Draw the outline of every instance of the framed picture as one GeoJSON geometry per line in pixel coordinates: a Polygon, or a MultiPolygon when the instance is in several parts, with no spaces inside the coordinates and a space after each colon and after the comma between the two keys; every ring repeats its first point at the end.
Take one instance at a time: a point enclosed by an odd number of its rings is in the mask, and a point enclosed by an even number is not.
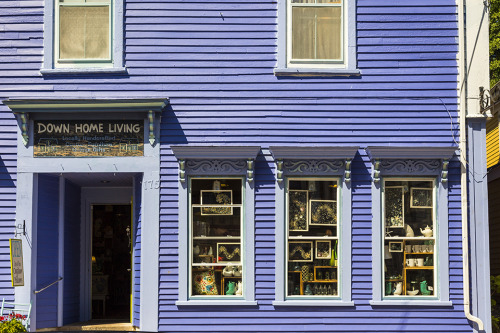
{"type": "Polygon", "coordinates": [[[385,223],[387,228],[404,228],[404,190],[404,186],[387,186],[384,191],[385,197],[385,223]]]}
{"type": "Polygon", "coordinates": [[[220,263],[236,263],[241,262],[241,247],[240,243],[217,243],[217,262],[220,263]]]}
{"type": "Polygon", "coordinates": [[[403,252],[403,242],[389,242],[389,252],[403,252]]]}
{"type": "Polygon", "coordinates": [[[331,246],[331,241],[317,240],[315,245],[315,255],[316,259],[331,259],[331,253],[332,255],[331,246]]]}
{"type": "Polygon", "coordinates": [[[201,208],[201,215],[233,215],[233,207],[222,207],[225,205],[232,205],[232,190],[221,190],[217,191],[211,190],[201,190],[200,199],[201,205],[206,206],[201,208]]]}
{"type": "Polygon", "coordinates": [[[310,200],[309,205],[310,216],[309,221],[309,225],[334,226],[337,224],[337,202],[333,200],[310,200]]]}
{"type": "Polygon", "coordinates": [[[288,262],[313,262],[313,241],[290,241],[288,244],[288,262]]]}
{"type": "Polygon", "coordinates": [[[411,197],[410,204],[410,208],[432,208],[432,204],[433,200],[432,201],[433,193],[433,189],[429,188],[411,188],[410,193],[411,197]]]}
{"type": "Polygon", "coordinates": [[[289,231],[308,231],[308,190],[289,190],[288,197],[288,213],[289,231]]]}

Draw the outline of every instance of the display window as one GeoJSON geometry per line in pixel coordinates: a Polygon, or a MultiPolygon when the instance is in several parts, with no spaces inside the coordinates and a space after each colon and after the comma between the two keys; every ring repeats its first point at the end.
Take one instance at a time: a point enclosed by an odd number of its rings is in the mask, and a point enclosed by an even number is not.
{"type": "Polygon", "coordinates": [[[436,234],[436,209],[435,179],[386,179],[383,183],[383,212],[384,234],[384,296],[388,298],[406,296],[418,298],[437,295],[436,284],[437,277],[436,234]]]}
{"type": "Polygon", "coordinates": [[[338,179],[304,179],[288,178],[286,209],[287,243],[286,249],[287,261],[287,298],[302,297],[330,297],[339,295],[339,252],[340,247],[338,234],[339,221],[338,217],[339,197],[338,179]]]}
{"type": "Polygon", "coordinates": [[[243,220],[243,178],[192,178],[190,188],[190,231],[191,296],[213,296],[218,295],[231,297],[244,295],[244,280],[243,276],[244,266],[244,244],[242,240],[243,220]]]}

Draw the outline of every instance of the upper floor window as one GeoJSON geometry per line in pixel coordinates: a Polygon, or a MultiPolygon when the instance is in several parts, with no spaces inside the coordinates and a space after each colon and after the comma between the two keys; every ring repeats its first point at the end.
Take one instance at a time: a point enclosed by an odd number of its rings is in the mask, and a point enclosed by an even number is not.
{"type": "Polygon", "coordinates": [[[72,65],[76,63],[111,63],[111,23],[112,19],[111,0],[58,0],[56,10],[56,33],[55,54],[57,63],[61,65],[71,63],[72,65]]]}
{"type": "Polygon", "coordinates": [[[280,0],[278,4],[278,59],[275,74],[279,75],[302,74],[316,75],[321,74],[350,75],[360,74],[356,67],[356,48],[355,1],[349,0],[280,0]]]}
{"type": "Polygon", "coordinates": [[[126,71],[123,67],[123,0],[55,0],[45,2],[44,49],[44,60],[41,72],[45,74],[56,74],[60,72],[121,72],[126,71]]]}
{"type": "Polygon", "coordinates": [[[288,15],[291,19],[291,23],[288,29],[288,61],[289,65],[300,64],[300,66],[314,66],[318,64],[329,63],[341,63],[343,59],[343,7],[342,0],[289,0],[288,15]]]}

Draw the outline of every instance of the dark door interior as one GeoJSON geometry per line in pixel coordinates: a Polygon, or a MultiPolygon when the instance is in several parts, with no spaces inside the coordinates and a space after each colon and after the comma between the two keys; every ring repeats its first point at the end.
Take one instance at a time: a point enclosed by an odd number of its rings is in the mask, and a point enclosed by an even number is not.
{"type": "Polygon", "coordinates": [[[92,319],[130,319],[131,272],[131,205],[92,205],[92,319]]]}

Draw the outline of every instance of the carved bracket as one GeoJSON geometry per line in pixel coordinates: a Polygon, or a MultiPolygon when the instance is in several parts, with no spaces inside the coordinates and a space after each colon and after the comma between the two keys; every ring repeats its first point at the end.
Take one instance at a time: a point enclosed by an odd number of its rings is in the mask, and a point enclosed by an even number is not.
{"type": "Polygon", "coordinates": [[[181,159],[179,161],[179,178],[181,183],[184,183],[185,181],[185,160],[181,159]]]}
{"type": "Polygon", "coordinates": [[[278,183],[281,183],[283,180],[283,160],[282,160],[278,159],[280,160],[276,160],[276,178],[278,183]]]}
{"type": "Polygon", "coordinates": [[[23,112],[19,114],[19,115],[21,122],[21,130],[22,140],[24,145],[27,146],[29,142],[28,121],[29,120],[28,115],[28,114],[23,112]]]}
{"type": "Polygon", "coordinates": [[[350,183],[351,181],[351,166],[352,160],[350,159],[346,159],[345,166],[345,170],[344,175],[345,173],[344,179],[346,183],[350,183]]]}
{"type": "Polygon", "coordinates": [[[441,182],[444,184],[448,182],[448,169],[449,161],[447,160],[443,160],[442,165],[441,178],[441,182]]]}
{"type": "Polygon", "coordinates": [[[374,183],[376,183],[380,182],[380,167],[381,163],[379,159],[376,159],[373,163],[373,179],[374,183]]]}
{"type": "Polygon", "coordinates": [[[153,146],[156,140],[155,131],[155,112],[150,110],[148,113],[149,127],[149,141],[151,146],[153,146]]]}
{"type": "Polygon", "coordinates": [[[254,179],[254,163],[253,159],[248,159],[247,162],[247,179],[248,183],[252,183],[254,179]]]}

